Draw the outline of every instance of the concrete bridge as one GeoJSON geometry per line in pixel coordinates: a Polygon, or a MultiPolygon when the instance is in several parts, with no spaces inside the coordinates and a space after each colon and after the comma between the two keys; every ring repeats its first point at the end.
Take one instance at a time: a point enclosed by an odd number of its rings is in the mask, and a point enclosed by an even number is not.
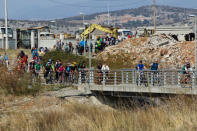
{"type": "Polygon", "coordinates": [[[118,96],[122,97],[139,96],[151,96],[174,95],[197,95],[197,81],[196,72],[191,72],[187,75],[183,75],[181,70],[164,70],[154,71],[146,70],[142,72],[139,72],[134,69],[131,69],[127,70],[113,70],[109,72],[102,72],[102,73],[97,70],[84,70],[79,72],[79,85],[81,85],[85,86],[87,90],[89,90],[93,93],[102,93],[102,95],[118,96]]]}

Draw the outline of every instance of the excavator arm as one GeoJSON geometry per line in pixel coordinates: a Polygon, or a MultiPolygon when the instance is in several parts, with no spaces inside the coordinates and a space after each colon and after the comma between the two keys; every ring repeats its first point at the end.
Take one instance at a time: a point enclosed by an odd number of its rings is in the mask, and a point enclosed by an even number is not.
{"type": "Polygon", "coordinates": [[[87,38],[89,34],[90,33],[91,33],[96,29],[98,29],[99,30],[107,33],[112,34],[113,37],[117,38],[117,28],[111,29],[107,27],[104,27],[100,25],[95,24],[91,24],[90,27],[88,27],[81,35],[82,40],[84,37],[87,38]]]}

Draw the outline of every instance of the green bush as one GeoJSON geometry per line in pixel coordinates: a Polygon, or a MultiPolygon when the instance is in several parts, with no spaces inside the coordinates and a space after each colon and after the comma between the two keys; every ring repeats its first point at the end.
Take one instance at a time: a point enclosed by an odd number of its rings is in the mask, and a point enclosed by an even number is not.
{"type": "MultiPolygon", "coordinates": [[[[72,54],[62,51],[52,51],[47,53],[43,56],[42,60],[42,64],[45,65],[49,59],[52,59],[54,63],[55,62],[58,60],[61,60],[63,64],[71,63],[73,62],[77,62],[77,64],[84,62],[85,62],[86,66],[87,64],[88,66],[89,60],[87,57],[75,55],[76,54],[72,54]]],[[[98,61],[94,59],[92,59],[92,66],[94,66],[98,65],[98,61]]]]}

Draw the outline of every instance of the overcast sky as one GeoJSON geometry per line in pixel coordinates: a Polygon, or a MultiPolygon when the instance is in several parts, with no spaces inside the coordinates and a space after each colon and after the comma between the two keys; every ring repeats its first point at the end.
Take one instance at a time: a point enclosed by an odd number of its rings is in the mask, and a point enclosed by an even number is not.
{"type": "MultiPolygon", "coordinates": [[[[79,15],[80,12],[84,12],[86,14],[90,14],[98,12],[102,12],[107,11],[108,4],[110,10],[114,10],[125,9],[134,8],[146,5],[152,5],[152,0],[7,0],[8,2],[8,15],[9,19],[30,19],[32,20],[49,19],[63,18],[67,17],[79,15]]],[[[197,0],[156,0],[156,4],[161,5],[167,5],[180,7],[191,8],[197,8],[197,0]]],[[[0,0],[0,17],[3,18],[4,16],[4,0],[0,0]]]]}

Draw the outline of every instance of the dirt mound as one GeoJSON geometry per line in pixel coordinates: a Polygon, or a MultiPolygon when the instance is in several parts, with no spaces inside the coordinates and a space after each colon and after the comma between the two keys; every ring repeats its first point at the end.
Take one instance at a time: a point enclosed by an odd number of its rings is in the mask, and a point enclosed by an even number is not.
{"type": "Polygon", "coordinates": [[[191,62],[192,66],[194,66],[194,42],[179,42],[172,38],[173,37],[162,35],[157,35],[149,38],[139,38],[126,40],[120,43],[119,45],[108,47],[104,51],[99,54],[98,53],[98,58],[110,65],[113,68],[134,68],[140,60],[144,60],[146,64],[146,66],[148,66],[153,62],[151,61],[157,60],[160,62],[160,66],[163,68],[181,68],[182,65],[187,61],[191,62]]]}

